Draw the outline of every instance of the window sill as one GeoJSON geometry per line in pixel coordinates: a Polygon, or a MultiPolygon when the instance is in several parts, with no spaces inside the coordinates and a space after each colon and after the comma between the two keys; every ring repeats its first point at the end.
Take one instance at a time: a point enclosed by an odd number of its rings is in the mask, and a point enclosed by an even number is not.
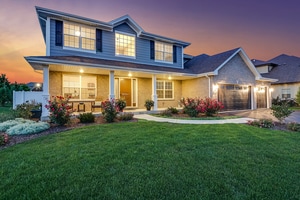
{"type": "Polygon", "coordinates": [[[79,48],[65,47],[64,45],[63,49],[65,50],[69,50],[81,52],[90,53],[96,54],[96,50],[91,50],[79,49],[79,48]]]}

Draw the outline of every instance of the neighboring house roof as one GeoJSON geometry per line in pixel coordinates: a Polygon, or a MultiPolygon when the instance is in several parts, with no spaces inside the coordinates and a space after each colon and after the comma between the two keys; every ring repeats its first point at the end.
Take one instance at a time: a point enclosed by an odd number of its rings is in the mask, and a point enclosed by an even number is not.
{"type": "Polygon", "coordinates": [[[255,66],[256,67],[268,65],[269,66],[277,66],[277,64],[275,63],[263,61],[261,60],[253,59],[251,60],[252,62],[255,66]]]}
{"type": "Polygon", "coordinates": [[[104,22],[71,14],[66,13],[54,10],[38,7],[36,7],[36,10],[42,31],[44,38],[45,42],[46,40],[46,25],[47,17],[52,17],[58,19],[72,21],[89,25],[96,27],[103,30],[109,31],[113,31],[113,28],[123,23],[126,23],[137,33],[138,37],[149,39],[159,40],[172,43],[173,44],[181,45],[184,47],[186,47],[190,45],[190,43],[167,37],[161,36],[154,34],[145,32],[129,15],[125,15],[109,22],[104,22]]]}
{"type": "Polygon", "coordinates": [[[265,74],[264,73],[264,77],[278,79],[278,80],[279,81],[274,84],[293,83],[300,82],[300,59],[299,57],[282,54],[266,62],[271,63],[275,63],[278,65],[272,69],[269,73],[265,74]]]}

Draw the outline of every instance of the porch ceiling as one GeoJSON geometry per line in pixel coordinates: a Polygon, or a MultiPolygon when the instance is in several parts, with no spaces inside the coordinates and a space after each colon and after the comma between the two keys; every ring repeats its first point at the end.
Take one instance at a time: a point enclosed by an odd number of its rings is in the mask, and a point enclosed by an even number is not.
{"type": "Polygon", "coordinates": [[[120,70],[108,69],[96,67],[92,67],[76,65],[60,65],[53,64],[49,65],[49,71],[56,71],[72,73],[94,74],[110,75],[108,74],[112,70],[113,70],[116,77],[126,77],[147,78],[152,78],[152,75],[155,74],[157,78],[162,79],[169,79],[169,78],[173,80],[184,80],[188,79],[195,78],[195,77],[177,73],[167,72],[162,72],[158,73],[152,72],[135,71],[131,70],[120,70]],[[81,73],[80,70],[84,70],[81,73]]]}

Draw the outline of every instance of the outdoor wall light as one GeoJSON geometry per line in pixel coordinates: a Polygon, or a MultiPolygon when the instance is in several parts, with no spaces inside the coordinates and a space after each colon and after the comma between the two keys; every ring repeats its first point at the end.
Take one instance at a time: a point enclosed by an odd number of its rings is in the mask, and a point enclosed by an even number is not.
{"type": "Polygon", "coordinates": [[[217,92],[219,87],[217,84],[214,84],[213,87],[213,92],[217,92]]]}
{"type": "Polygon", "coordinates": [[[269,91],[272,92],[275,90],[272,88],[270,88],[269,91]]]}
{"type": "Polygon", "coordinates": [[[168,80],[171,80],[172,79],[170,75],[168,78],[168,80]]]}
{"type": "Polygon", "coordinates": [[[82,69],[81,68],[79,72],[82,73],[85,71],[82,69]]]}
{"type": "Polygon", "coordinates": [[[133,75],[129,72],[128,75],[130,77],[133,75]]]}

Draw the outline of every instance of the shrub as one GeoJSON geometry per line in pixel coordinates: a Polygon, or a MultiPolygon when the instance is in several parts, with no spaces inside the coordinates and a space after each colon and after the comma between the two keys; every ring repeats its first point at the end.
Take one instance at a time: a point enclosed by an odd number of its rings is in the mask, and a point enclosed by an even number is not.
{"type": "Polygon", "coordinates": [[[272,110],[272,115],[277,118],[280,122],[281,123],[282,123],[284,119],[290,115],[293,111],[289,109],[289,105],[286,103],[282,103],[282,105],[272,105],[270,109],[272,110]]]}
{"type": "Polygon", "coordinates": [[[44,122],[37,122],[30,120],[21,118],[17,118],[14,120],[9,120],[0,124],[0,131],[5,132],[9,135],[13,135],[30,134],[37,133],[47,129],[50,127],[48,123],[44,122]]]}
{"type": "Polygon", "coordinates": [[[91,113],[81,113],[77,118],[79,119],[81,123],[93,123],[95,120],[95,116],[91,113]]]}
{"type": "Polygon", "coordinates": [[[291,107],[298,106],[299,106],[299,103],[297,101],[297,97],[296,95],[296,99],[280,99],[278,95],[277,97],[272,99],[272,105],[282,105],[286,103],[287,105],[291,107]]]}
{"type": "Polygon", "coordinates": [[[299,106],[300,104],[300,86],[299,88],[296,95],[296,101],[299,106]]]}
{"type": "Polygon", "coordinates": [[[118,117],[119,120],[122,121],[128,121],[133,119],[134,114],[132,113],[128,113],[130,112],[126,113],[120,113],[118,117]]]}
{"type": "Polygon", "coordinates": [[[118,112],[117,112],[114,99],[110,100],[112,101],[108,100],[101,102],[102,113],[105,120],[109,123],[113,122],[116,117],[118,112]]]}
{"type": "Polygon", "coordinates": [[[168,109],[165,110],[160,113],[162,116],[167,116],[168,117],[172,116],[172,111],[168,109]]]}
{"type": "Polygon", "coordinates": [[[170,114],[178,114],[178,112],[179,112],[177,108],[173,107],[169,107],[166,109],[170,112],[172,113],[170,114]]]}
{"type": "Polygon", "coordinates": [[[70,120],[70,119],[72,111],[71,107],[68,104],[69,99],[67,98],[66,100],[64,97],[60,96],[56,96],[55,98],[54,96],[52,102],[50,99],[48,102],[49,104],[44,106],[49,110],[50,114],[50,118],[51,122],[52,122],[59,125],[63,125],[71,121],[70,120]]]}
{"type": "Polygon", "coordinates": [[[185,113],[191,117],[197,117],[200,111],[197,108],[199,104],[200,100],[199,98],[181,98],[180,103],[181,106],[183,106],[183,109],[184,113],[185,113]]]}
{"type": "Polygon", "coordinates": [[[13,111],[9,113],[0,113],[0,122],[2,122],[10,120],[15,119],[16,116],[14,111],[13,111]]]}
{"type": "Polygon", "coordinates": [[[6,132],[9,135],[24,135],[37,133],[46,130],[50,128],[49,124],[45,122],[36,122],[32,123],[24,123],[18,124],[8,129],[6,132]]]}
{"type": "Polygon", "coordinates": [[[263,128],[270,128],[274,127],[274,122],[270,119],[261,119],[257,120],[249,121],[248,122],[249,125],[258,127],[263,128]]]}
{"type": "Polygon", "coordinates": [[[287,128],[288,130],[300,132],[300,124],[293,122],[287,124],[287,128]]]}
{"type": "Polygon", "coordinates": [[[180,103],[183,107],[184,113],[188,114],[190,117],[194,117],[198,116],[199,113],[205,113],[206,116],[213,116],[213,115],[218,113],[220,110],[224,108],[223,104],[215,99],[207,98],[203,99],[197,98],[182,98],[180,101],[180,103]]]}
{"type": "Polygon", "coordinates": [[[8,134],[4,133],[1,133],[0,136],[0,146],[3,145],[4,145],[8,142],[9,138],[8,134]]]}
{"type": "Polygon", "coordinates": [[[118,99],[115,101],[116,109],[118,112],[123,112],[123,111],[126,106],[126,101],[123,99],[118,99]]]}

